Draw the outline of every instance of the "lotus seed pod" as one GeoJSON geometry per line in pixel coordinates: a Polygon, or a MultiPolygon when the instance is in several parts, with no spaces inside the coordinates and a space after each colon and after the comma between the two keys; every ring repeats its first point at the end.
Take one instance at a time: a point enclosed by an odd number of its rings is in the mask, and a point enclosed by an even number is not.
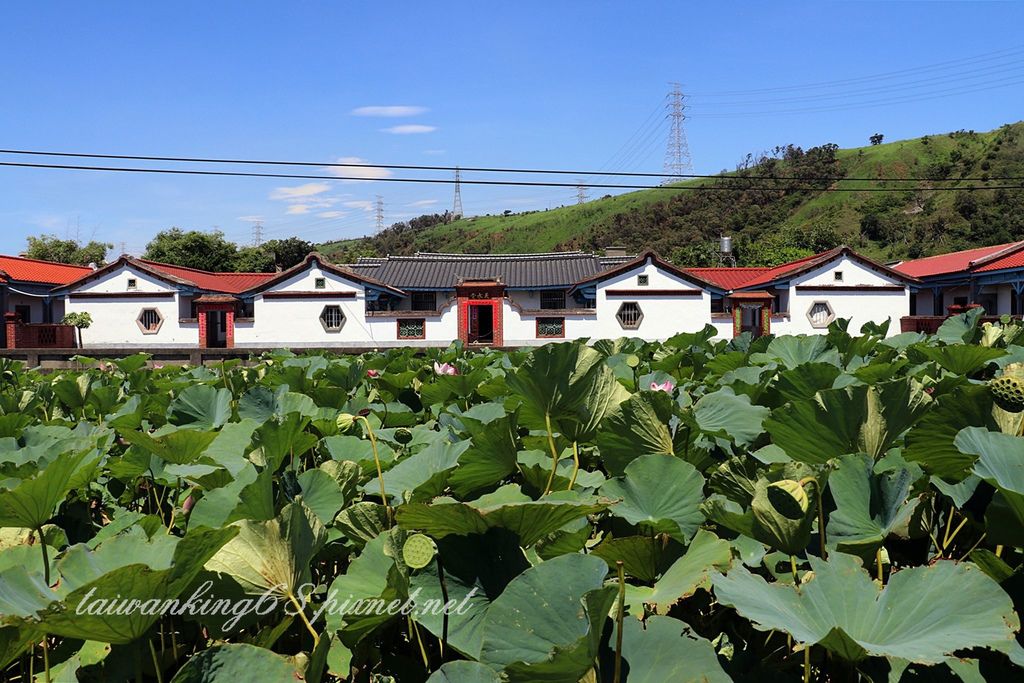
{"type": "Polygon", "coordinates": [[[349,413],[342,412],[337,416],[336,421],[339,430],[343,432],[351,428],[355,421],[355,416],[349,413]]]}
{"type": "Polygon", "coordinates": [[[989,380],[989,387],[994,403],[1007,412],[1016,413],[1024,412],[1024,381],[1021,377],[1005,375],[989,380]]]}
{"type": "Polygon", "coordinates": [[[395,441],[401,444],[407,444],[411,442],[413,438],[413,434],[409,429],[405,428],[400,428],[395,431],[394,437],[395,441]]]}
{"type": "Polygon", "coordinates": [[[436,549],[433,541],[428,536],[421,534],[415,534],[408,537],[403,547],[403,558],[406,565],[413,569],[421,569],[429,565],[435,555],[436,549]]]}
{"type": "Polygon", "coordinates": [[[635,368],[639,366],[641,361],[637,355],[633,354],[626,355],[625,361],[626,365],[631,368],[635,368]]]}
{"type": "Polygon", "coordinates": [[[806,492],[801,484],[794,480],[781,480],[770,484],[767,488],[768,497],[772,505],[778,512],[791,519],[797,519],[805,516],[810,507],[810,502],[806,492]]]}

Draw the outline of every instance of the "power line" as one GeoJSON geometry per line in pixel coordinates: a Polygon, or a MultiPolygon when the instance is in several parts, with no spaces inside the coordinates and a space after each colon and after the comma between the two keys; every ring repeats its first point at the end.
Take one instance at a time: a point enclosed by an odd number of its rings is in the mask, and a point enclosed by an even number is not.
{"type": "MultiPolygon", "coordinates": [[[[427,171],[466,171],[490,173],[661,178],[667,175],[681,179],[735,179],[740,177],[715,174],[637,172],[631,171],[589,171],[557,169],[439,166],[399,164],[339,163],[295,161],[173,157],[62,152],[31,150],[0,150],[0,154],[37,156],[202,163],[254,165],[392,169],[427,171]]],[[[440,179],[382,177],[369,179],[364,176],[334,176],[223,171],[208,171],[188,169],[159,169],[49,164],[38,164],[26,162],[0,162],[0,166],[36,168],[62,168],[82,170],[116,170],[157,173],[334,180],[368,182],[412,182],[446,184],[453,181],[440,179]]],[[[810,178],[795,176],[769,176],[743,175],[744,180],[800,181],[809,180],[819,181],[910,182],[948,182],[997,180],[1013,181],[1024,180],[1024,176],[965,177],[953,180],[936,180],[918,177],[881,179],[868,177],[825,176],[810,178]]],[[[576,183],[559,183],[512,181],[461,180],[461,184],[489,184],[530,186],[575,187],[576,183]]],[[[588,182],[589,187],[620,187],[631,189],[630,185],[599,185],[588,182]]]]}
{"type": "MultiPolygon", "coordinates": [[[[872,187],[868,188],[753,186],[748,183],[742,186],[697,185],[589,184],[590,188],[613,189],[660,189],[672,191],[770,191],[873,192],[944,191],[1012,189],[1024,189],[1024,185],[978,185],[962,187],[935,187],[913,188],[872,187]]],[[[328,175],[294,174],[204,170],[91,166],[31,163],[19,162],[0,162],[0,166],[45,169],[208,176],[215,177],[242,177],[328,180],[341,181],[366,180],[362,178],[328,175]]],[[[814,182],[833,182],[859,180],[873,182],[889,182],[897,179],[812,178],[776,178],[768,176],[697,176],[704,178],[744,181],[756,180],[814,182]]],[[[579,183],[569,182],[494,180],[461,180],[462,184],[496,186],[549,187],[576,187],[579,183]]],[[[388,177],[374,180],[380,182],[425,184],[446,184],[454,181],[447,179],[423,178],[400,178],[388,177]]],[[[940,182],[957,182],[982,179],[967,178],[940,182]]],[[[1024,178],[1002,178],[998,180],[1024,180],[1024,178]]],[[[917,182],[937,182],[919,178],[917,182]]],[[[379,201],[382,210],[382,200],[379,201]]]]}

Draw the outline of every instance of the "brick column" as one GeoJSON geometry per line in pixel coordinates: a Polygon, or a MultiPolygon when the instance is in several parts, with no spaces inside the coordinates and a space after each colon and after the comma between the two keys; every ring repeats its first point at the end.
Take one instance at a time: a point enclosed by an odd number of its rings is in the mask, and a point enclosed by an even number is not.
{"type": "Polygon", "coordinates": [[[234,319],[235,313],[233,309],[227,309],[225,316],[225,323],[226,329],[225,333],[226,337],[226,348],[234,348],[234,319]]]}
{"type": "Polygon", "coordinates": [[[11,349],[17,348],[17,334],[20,321],[18,314],[13,312],[5,312],[6,344],[6,348],[11,349]]]}
{"type": "Polygon", "coordinates": [[[207,312],[204,308],[197,311],[199,336],[198,345],[201,349],[206,347],[207,334],[207,312]]]}

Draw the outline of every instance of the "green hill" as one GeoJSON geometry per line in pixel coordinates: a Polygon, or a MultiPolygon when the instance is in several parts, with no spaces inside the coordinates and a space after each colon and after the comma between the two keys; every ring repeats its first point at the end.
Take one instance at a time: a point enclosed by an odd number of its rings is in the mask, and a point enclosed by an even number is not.
{"type": "Polygon", "coordinates": [[[805,150],[789,145],[748,157],[748,163],[725,178],[704,179],[673,185],[671,189],[642,190],[551,210],[506,215],[469,217],[445,223],[441,216],[421,218],[386,229],[374,237],[328,243],[320,249],[341,261],[364,255],[407,254],[417,251],[485,252],[508,253],[573,249],[597,250],[615,243],[634,251],[650,247],[684,265],[710,265],[714,258],[713,246],[720,234],[733,235],[740,264],[770,264],[844,242],[880,260],[913,257],[1024,238],[1024,181],[998,178],[1024,178],[1024,121],[983,133],[962,131],[851,149],[825,145],[805,150]],[[872,180],[829,183],[822,178],[867,178],[872,180]],[[923,182],[897,182],[909,178],[925,178],[923,182]],[[741,179],[745,176],[768,177],[772,180],[741,179]],[[878,192],[868,188],[890,188],[898,191],[878,192]],[[836,188],[853,188],[853,192],[827,191],[836,188]],[[957,188],[953,191],[938,191],[938,186],[957,188]],[[969,184],[992,189],[966,189],[969,184]],[[998,189],[1009,184],[1019,189],[998,189]]]}

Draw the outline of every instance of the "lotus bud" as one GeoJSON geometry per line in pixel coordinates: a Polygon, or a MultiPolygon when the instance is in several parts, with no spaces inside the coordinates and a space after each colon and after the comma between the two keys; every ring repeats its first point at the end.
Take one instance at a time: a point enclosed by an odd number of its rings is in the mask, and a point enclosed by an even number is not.
{"type": "Polygon", "coordinates": [[[185,500],[182,505],[182,508],[185,513],[188,514],[194,506],[195,502],[195,498],[190,494],[185,500]]]}
{"type": "Polygon", "coordinates": [[[435,361],[433,367],[435,374],[453,376],[459,374],[457,368],[449,363],[439,363],[435,361]]]}
{"type": "Polygon", "coordinates": [[[355,422],[356,418],[353,414],[342,412],[337,416],[336,421],[337,426],[340,431],[344,432],[350,429],[355,422]]]}
{"type": "Polygon", "coordinates": [[[372,379],[373,378],[378,378],[381,374],[379,370],[373,369],[368,369],[366,373],[367,377],[372,379]]]}

